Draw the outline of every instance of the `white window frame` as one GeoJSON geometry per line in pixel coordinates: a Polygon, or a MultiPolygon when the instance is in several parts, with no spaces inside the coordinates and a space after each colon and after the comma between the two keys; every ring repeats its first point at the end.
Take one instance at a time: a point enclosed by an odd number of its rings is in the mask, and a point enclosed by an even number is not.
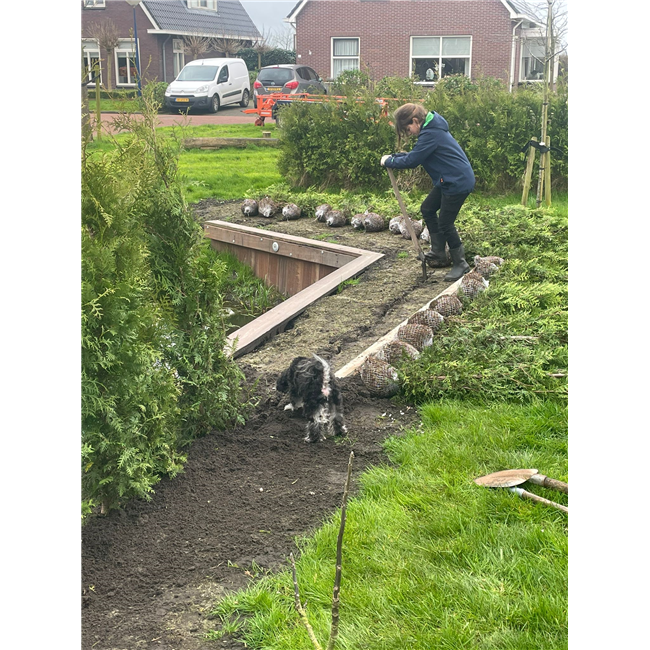
{"type": "Polygon", "coordinates": [[[217,11],[217,0],[188,0],[187,5],[189,9],[195,9],[211,11],[217,11]]]}
{"type": "MultiPolygon", "coordinates": [[[[102,68],[99,43],[94,39],[82,39],[83,58],[89,71],[87,79],[88,82],[91,78],[92,58],[96,58],[99,63],[99,80],[101,86],[102,80],[102,68]],[[97,55],[94,57],[91,55],[97,55]]],[[[97,84],[89,82],[88,87],[94,88],[97,84]]]]}
{"type": "Polygon", "coordinates": [[[541,59],[542,67],[542,71],[539,77],[534,79],[529,79],[524,77],[524,61],[526,50],[526,46],[527,42],[531,42],[537,46],[541,46],[545,49],[545,44],[543,38],[538,36],[538,37],[532,36],[534,37],[523,37],[521,41],[519,68],[519,83],[539,83],[544,81],[544,63],[541,59]]]}
{"type": "Polygon", "coordinates": [[[360,37],[350,36],[333,36],[331,39],[331,47],[330,45],[331,59],[330,69],[331,71],[330,78],[335,79],[334,70],[334,61],[344,59],[356,59],[357,67],[353,69],[360,70],[360,56],[361,48],[360,37]],[[357,40],[358,44],[358,52],[356,56],[351,55],[339,56],[334,56],[334,42],[337,40],[357,40]]]}
{"type": "Polygon", "coordinates": [[[422,85],[433,85],[446,76],[440,73],[442,66],[442,58],[452,58],[467,59],[468,63],[467,66],[466,77],[471,78],[473,44],[473,37],[467,34],[449,35],[414,35],[410,37],[410,44],[409,61],[408,76],[412,78],[413,60],[421,58],[430,59],[438,58],[438,75],[437,79],[430,81],[425,80],[421,81],[414,81],[415,84],[422,85]],[[420,55],[416,56],[413,55],[413,42],[415,38],[440,38],[440,43],[439,54],[437,56],[424,56],[420,55]],[[470,43],[469,50],[469,55],[459,55],[449,56],[443,55],[443,40],[447,38],[468,38],[470,43]]]}
{"type": "Polygon", "coordinates": [[[105,0],[84,0],[84,9],[106,9],[106,4],[105,0]]]}
{"type": "Polygon", "coordinates": [[[176,78],[185,65],[184,50],[184,43],[183,39],[173,39],[172,43],[173,49],[173,67],[174,79],[176,78]]]}
{"type": "MultiPolygon", "coordinates": [[[[137,78],[132,78],[131,71],[131,66],[128,65],[129,55],[132,55],[134,66],[136,62],[136,50],[133,49],[134,45],[134,39],[130,38],[119,39],[119,44],[114,53],[116,77],[116,87],[135,87],[137,83],[137,78]],[[127,82],[120,82],[119,67],[119,55],[123,55],[126,54],[127,60],[127,82]]],[[[135,47],[139,48],[139,38],[137,43],[135,41],[135,47]]]]}

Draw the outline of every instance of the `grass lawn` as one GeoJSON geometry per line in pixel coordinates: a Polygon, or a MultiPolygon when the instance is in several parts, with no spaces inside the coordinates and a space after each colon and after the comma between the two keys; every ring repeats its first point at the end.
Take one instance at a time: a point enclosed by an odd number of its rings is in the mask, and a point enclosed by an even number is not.
{"type": "MultiPolygon", "coordinates": [[[[343,550],[339,648],[429,650],[436,648],[560,650],[567,647],[567,516],[558,510],[522,500],[507,490],[479,488],[472,479],[503,468],[535,467],[553,477],[567,479],[567,415],[564,407],[550,402],[519,405],[472,406],[452,401],[423,406],[421,427],[384,443],[393,466],[376,467],[362,475],[360,495],[349,502],[343,550]]],[[[211,636],[217,638],[225,631],[239,630],[250,647],[278,650],[308,649],[312,646],[294,610],[292,575],[289,570],[263,578],[248,590],[226,597],[213,612],[221,623],[211,636]]],[[[301,556],[297,563],[298,580],[312,626],[324,648],[328,636],[339,517],[338,512],[311,538],[300,540],[301,556]]],[[[545,497],[567,504],[567,496],[538,488],[531,488],[545,497]]]]}

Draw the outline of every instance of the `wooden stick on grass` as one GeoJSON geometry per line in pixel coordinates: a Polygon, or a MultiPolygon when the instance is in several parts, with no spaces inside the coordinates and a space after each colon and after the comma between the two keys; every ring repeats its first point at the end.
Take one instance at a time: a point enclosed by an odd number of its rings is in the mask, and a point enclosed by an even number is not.
{"type": "Polygon", "coordinates": [[[339,623],[339,607],[340,601],[339,597],[342,565],[342,544],[346,518],[347,502],[353,462],[354,452],[350,452],[347,475],[341,507],[341,520],[337,543],[336,569],[332,605],[332,621],[329,641],[327,646],[327,650],[333,650],[338,635],[339,623]]]}
{"type": "MultiPolygon", "coordinates": [[[[341,521],[337,541],[336,569],[333,593],[332,608],[332,618],[330,635],[326,650],[333,650],[338,636],[339,624],[339,607],[340,601],[339,597],[342,565],[342,544],[346,518],[347,505],[354,453],[350,452],[348,467],[341,508],[341,521]]],[[[315,650],[322,650],[322,649],[309,622],[307,614],[301,603],[294,556],[290,553],[294,586],[295,607],[307,631],[315,650]]]]}
{"type": "Polygon", "coordinates": [[[316,650],[322,650],[322,646],[320,645],[310,624],[306,613],[300,601],[299,589],[297,579],[296,568],[293,553],[290,553],[290,557],[292,568],[294,586],[295,604],[296,609],[308,633],[310,639],[316,650]]]}

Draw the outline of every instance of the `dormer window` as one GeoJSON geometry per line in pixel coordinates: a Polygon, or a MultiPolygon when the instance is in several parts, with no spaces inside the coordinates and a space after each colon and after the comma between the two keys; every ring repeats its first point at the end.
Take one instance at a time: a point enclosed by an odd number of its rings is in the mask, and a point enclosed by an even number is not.
{"type": "Polygon", "coordinates": [[[201,9],[215,11],[217,10],[217,0],[188,0],[187,5],[189,9],[201,9]]]}
{"type": "Polygon", "coordinates": [[[84,0],[84,8],[105,8],[106,4],[105,0],[84,0]]]}

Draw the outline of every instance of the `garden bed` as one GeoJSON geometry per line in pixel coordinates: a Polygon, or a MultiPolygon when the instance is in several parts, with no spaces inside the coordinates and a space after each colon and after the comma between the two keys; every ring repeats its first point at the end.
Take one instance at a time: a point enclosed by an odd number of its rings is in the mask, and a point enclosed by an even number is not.
{"type": "Polygon", "coordinates": [[[133,501],[121,511],[90,519],[83,528],[83,649],[102,650],[130,648],[182,648],[186,650],[244,647],[235,640],[205,641],[204,632],[215,625],[207,616],[220,594],[242,586],[258,573],[281,566],[295,549],[294,536],[308,533],[340,504],[349,452],[355,450],[355,477],[368,466],[386,462],[380,443],[418,420],[413,407],[370,396],[356,374],[342,380],[345,414],[350,434],[345,440],[309,445],[303,442],[305,421],[282,411],[287,399],[273,390],[277,376],[295,356],[316,353],[327,357],[337,371],[450,285],[441,280],[447,270],[430,270],[425,283],[410,240],[388,233],[360,233],[349,226],[334,229],[308,218],[287,222],[280,218],[242,217],[238,202],[203,201],[195,210],[201,220],[223,220],[376,252],[384,255],[358,278],[342,285],[337,293],[320,298],[290,323],[285,331],[238,360],[259,400],[255,413],[243,427],[211,434],[192,443],[184,472],[173,480],[161,481],[151,502],[133,501]]]}

